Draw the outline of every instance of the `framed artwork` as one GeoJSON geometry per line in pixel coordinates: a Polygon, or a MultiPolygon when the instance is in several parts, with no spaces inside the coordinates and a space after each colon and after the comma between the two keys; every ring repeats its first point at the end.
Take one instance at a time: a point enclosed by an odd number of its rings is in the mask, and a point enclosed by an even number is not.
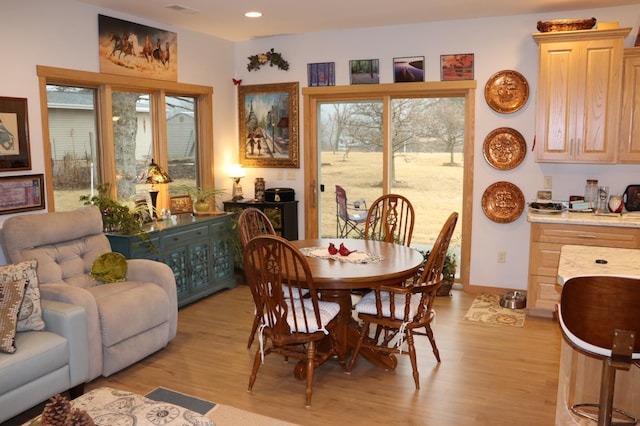
{"type": "Polygon", "coordinates": [[[170,197],[170,210],[172,215],[180,215],[189,214],[189,215],[193,213],[193,201],[190,195],[184,194],[186,195],[178,195],[170,197]]]}
{"type": "Polygon", "coordinates": [[[440,59],[441,65],[441,81],[464,80],[474,80],[474,54],[453,54],[451,55],[441,55],[440,59]]]}
{"type": "Polygon", "coordinates": [[[327,62],[325,63],[311,63],[307,65],[308,71],[308,83],[309,87],[322,86],[335,86],[335,62],[327,62]]]}
{"type": "Polygon", "coordinates": [[[178,47],[177,42],[177,33],[163,30],[118,19],[98,14],[99,42],[99,54],[100,72],[138,77],[152,78],[177,82],[178,47]]]}
{"type": "Polygon", "coordinates": [[[349,60],[350,80],[350,84],[375,84],[379,83],[379,59],[366,59],[364,60],[349,60]]]}
{"type": "Polygon", "coordinates": [[[36,175],[28,175],[0,177],[0,214],[8,214],[26,211],[45,209],[44,192],[44,174],[38,174],[36,175]]]}
{"type": "Polygon", "coordinates": [[[239,143],[240,163],[246,167],[287,168],[299,168],[298,112],[299,82],[238,86],[239,130],[240,139],[239,143]]]}
{"type": "Polygon", "coordinates": [[[31,170],[30,152],[28,131],[27,98],[20,98],[0,97],[0,172],[6,171],[27,170],[31,170]]]}
{"type": "Polygon", "coordinates": [[[394,79],[394,83],[407,82],[424,82],[424,56],[416,56],[414,57],[401,57],[393,59],[394,79]]]}

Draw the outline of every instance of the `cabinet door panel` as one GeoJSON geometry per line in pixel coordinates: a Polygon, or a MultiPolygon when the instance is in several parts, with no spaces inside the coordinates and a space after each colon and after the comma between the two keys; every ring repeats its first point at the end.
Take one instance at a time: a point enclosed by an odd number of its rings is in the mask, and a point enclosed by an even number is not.
{"type": "Polygon", "coordinates": [[[640,163],[640,48],[634,48],[626,50],[630,53],[625,53],[624,68],[623,98],[621,128],[620,129],[620,140],[619,163],[640,163]]]}
{"type": "Polygon", "coordinates": [[[618,99],[617,91],[612,88],[614,74],[613,63],[614,59],[612,44],[593,43],[585,50],[585,71],[584,86],[580,87],[577,93],[576,104],[576,138],[578,142],[576,156],[582,156],[596,157],[604,161],[613,161],[615,150],[610,147],[616,142],[610,138],[615,136],[609,127],[614,125],[615,121],[611,120],[611,115],[617,113],[617,106],[612,103],[612,96],[616,96],[615,103],[618,99]]]}
{"type": "Polygon", "coordinates": [[[572,64],[573,46],[569,45],[561,48],[556,47],[548,53],[547,58],[548,62],[547,66],[550,71],[547,79],[541,80],[546,94],[542,103],[545,107],[544,114],[546,123],[543,133],[544,151],[558,155],[565,156],[571,156],[569,138],[569,128],[570,100],[573,95],[570,76],[574,73],[572,64]]]}

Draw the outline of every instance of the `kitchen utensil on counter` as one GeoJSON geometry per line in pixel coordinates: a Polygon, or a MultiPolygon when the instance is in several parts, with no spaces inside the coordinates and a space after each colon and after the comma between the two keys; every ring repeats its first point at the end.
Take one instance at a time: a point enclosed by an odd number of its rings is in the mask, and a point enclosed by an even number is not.
{"type": "Polygon", "coordinates": [[[607,212],[608,210],[609,187],[610,186],[599,186],[598,189],[598,198],[597,203],[598,201],[597,211],[600,212],[607,212]]]}
{"type": "Polygon", "coordinates": [[[610,212],[614,213],[618,213],[622,212],[623,206],[623,196],[620,194],[611,194],[609,199],[608,208],[610,212]]]}
{"type": "Polygon", "coordinates": [[[625,207],[627,211],[640,211],[640,184],[632,184],[627,187],[623,195],[624,199],[625,207]]]}

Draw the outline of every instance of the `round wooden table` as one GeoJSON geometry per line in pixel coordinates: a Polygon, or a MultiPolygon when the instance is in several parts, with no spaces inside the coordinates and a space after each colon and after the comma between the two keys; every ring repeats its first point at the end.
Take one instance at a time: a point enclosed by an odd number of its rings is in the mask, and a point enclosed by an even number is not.
{"type": "MultiPolygon", "coordinates": [[[[335,331],[338,342],[338,351],[345,355],[354,348],[359,337],[359,327],[352,317],[352,309],[351,294],[354,289],[374,288],[378,286],[400,283],[415,276],[423,261],[423,257],[421,253],[414,249],[398,244],[358,239],[312,239],[292,241],[297,248],[318,247],[328,247],[331,241],[338,247],[342,242],[348,249],[382,256],[384,260],[374,263],[354,263],[338,260],[306,256],[316,288],[320,291],[322,300],[337,302],[340,306],[340,311],[338,315],[338,322],[335,331]]],[[[389,354],[383,354],[378,352],[362,350],[361,355],[370,362],[385,369],[394,369],[397,364],[396,356],[389,354]]]]}

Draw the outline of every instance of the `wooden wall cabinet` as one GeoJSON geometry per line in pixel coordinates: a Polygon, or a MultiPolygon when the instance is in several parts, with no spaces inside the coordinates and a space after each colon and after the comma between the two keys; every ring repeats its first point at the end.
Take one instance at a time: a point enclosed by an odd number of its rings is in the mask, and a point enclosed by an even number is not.
{"type": "Polygon", "coordinates": [[[622,113],[620,130],[619,163],[640,163],[640,47],[624,49],[624,63],[622,105],[622,113]]]}
{"type": "Polygon", "coordinates": [[[246,200],[228,201],[223,202],[224,206],[224,210],[228,212],[239,213],[243,210],[250,207],[256,208],[264,212],[271,222],[277,234],[288,240],[298,240],[298,216],[297,209],[298,201],[289,201],[273,202],[246,200]]]}
{"type": "Polygon", "coordinates": [[[623,65],[624,39],[631,28],[540,33],[532,35],[539,45],[539,70],[536,111],[536,160],[541,162],[580,163],[615,163],[617,159],[623,65]]]}
{"type": "Polygon", "coordinates": [[[197,216],[184,215],[176,217],[176,223],[171,220],[164,220],[151,225],[145,230],[149,232],[155,251],[144,245],[138,236],[114,234],[107,234],[114,252],[119,252],[128,258],[145,258],[160,261],[170,266],[174,273],[177,287],[178,305],[180,307],[225,288],[232,288],[236,286],[234,271],[231,223],[231,215],[215,216],[197,216]]]}
{"type": "Polygon", "coordinates": [[[557,282],[558,267],[561,247],[568,244],[585,246],[586,251],[592,246],[639,249],[640,245],[640,228],[583,225],[537,223],[531,223],[527,307],[529,315],[550,317],[554,314],[556,305],[560,301],[561,289],[557,282]]]}

